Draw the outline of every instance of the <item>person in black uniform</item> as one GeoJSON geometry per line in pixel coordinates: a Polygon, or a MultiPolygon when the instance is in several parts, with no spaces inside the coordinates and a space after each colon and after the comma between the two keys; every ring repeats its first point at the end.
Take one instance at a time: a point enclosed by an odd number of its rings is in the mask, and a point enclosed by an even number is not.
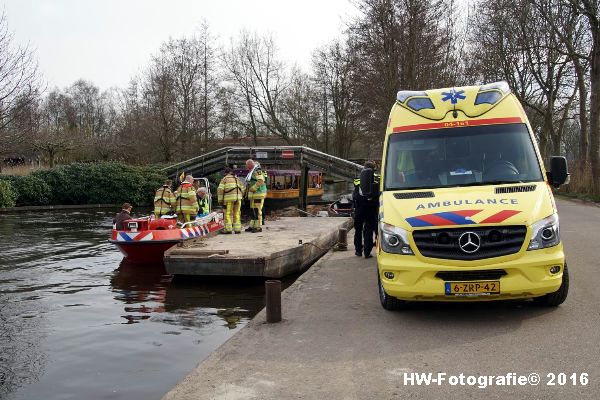
{"type": "MultiPolygon", "coordinates": [[[[374,240],[373,238],[377,225],[380,189],[379,190],[380,174],[373,172],[373,181],[370,193],[363,193],[360,187],[360,178],[354,180],[353,204],[354,212],[354,226],[355,232],[354,237],[355,255],[362,256],[364,252],[365,258],[372,258],[371,252],[374,246],[374,240]]],[[[367,161],[364,165],[364,169],[370,169],[374,171],[376,164],[372,161],[367,161]]]]}

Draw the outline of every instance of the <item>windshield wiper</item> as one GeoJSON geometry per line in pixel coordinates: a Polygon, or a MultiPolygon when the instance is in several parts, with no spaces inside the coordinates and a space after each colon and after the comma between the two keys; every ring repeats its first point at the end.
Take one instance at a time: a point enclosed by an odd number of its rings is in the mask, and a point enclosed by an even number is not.
{"type": "Polygon", "coordinates": [[[430,189],[434,189],[443,187],[445,186],[433,185],[429,185],[431,186],[427,186],[407,187],[387,187],[383,190],[386,191],[391,191],[410,190],[415,190],[430,189]]]}
{"type": "Polygon", "coordinates": [[[461,184],[443,185],[434,185],[411,187],[390,187],[383,189],[386,191],[409,190],[439,189],[446,188],[460,187],[481,186],[491,185],[508,184],[519,184],[531,182],[535,182],[538,180],[491,180],[493,181],[475,182],[461,184]]]}
{"type": "Polygon", "coordinates": [[[524,183],[524,182],[520,180],[516,181],[506,180],[492,180],[494,181],[476,182],[445,186],[443,187],[458,187],[479,186],[492,185],[503,184],[517,184],[524,183]]]}
{"type": "Polygon", "coordinates": [[[521,180],[493,180],[495,181],[489,181],[483,182],[481,183],[487,185],[504,184],[516,184],[525,183],[521,180]]]}

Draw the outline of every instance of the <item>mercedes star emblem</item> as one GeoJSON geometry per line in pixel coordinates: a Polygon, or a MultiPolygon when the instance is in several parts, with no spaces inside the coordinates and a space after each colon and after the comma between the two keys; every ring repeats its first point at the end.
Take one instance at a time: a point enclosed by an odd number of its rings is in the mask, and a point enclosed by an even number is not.
{"type": "Polygon", "coordinates": [[[466,253],[470,254],[476,252],[480,248],[481,244],[481,239],[477,233],[471,232],[464,232],[459,238],[458,243],[461,250],[466,253]]]}

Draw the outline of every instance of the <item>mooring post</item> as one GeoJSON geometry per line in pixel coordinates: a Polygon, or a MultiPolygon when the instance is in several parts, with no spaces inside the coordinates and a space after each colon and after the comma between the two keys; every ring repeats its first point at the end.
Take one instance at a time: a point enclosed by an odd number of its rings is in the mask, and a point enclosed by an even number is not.
{"type": "Polygon", "coordinates": [[[309,178],[309,166],[303,163],[301,166],[301,173],[299,185],[299,209],[306,211],[307,207],[307,198],[309,178]]]}
{"type": "Polygon", "coordinates": [[[340,250],[347,250],[348,246],[347,239],[347,234],[348,230],[345,228],[340,228],[338,232],[338,244],[337,249],[340,250]]]}
{"type": "Polygon", "coordinates": [[[265,292],[266,314],[266,321],[269,323],[273,323],[280,322],[282,318],[281,301],[281,281],[277,280],[267,280],[265,283],[265,292]]]}

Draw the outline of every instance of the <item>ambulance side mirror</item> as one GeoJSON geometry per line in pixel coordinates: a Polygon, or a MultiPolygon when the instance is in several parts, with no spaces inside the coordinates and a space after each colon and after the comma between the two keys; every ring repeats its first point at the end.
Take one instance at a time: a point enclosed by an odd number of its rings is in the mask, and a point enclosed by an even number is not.
{"type": "Polygon", "coordinates": [[[373,169],[367,168],[361,171],[360,178],[360,188],[363,196],[369,196],[371,195],[374,179],[374,173],[373,169]]]}
{"type": "Polygon", "coordinates": [[[568,171],[568,167],[566,158],[561,156],[554,156],[551,160],[551,166],[550,171],[547,172],[547,177],[549,182],[553,187],[557,189],[564,184],[568,184],[570,179],[570,175],[568,171]]]}

